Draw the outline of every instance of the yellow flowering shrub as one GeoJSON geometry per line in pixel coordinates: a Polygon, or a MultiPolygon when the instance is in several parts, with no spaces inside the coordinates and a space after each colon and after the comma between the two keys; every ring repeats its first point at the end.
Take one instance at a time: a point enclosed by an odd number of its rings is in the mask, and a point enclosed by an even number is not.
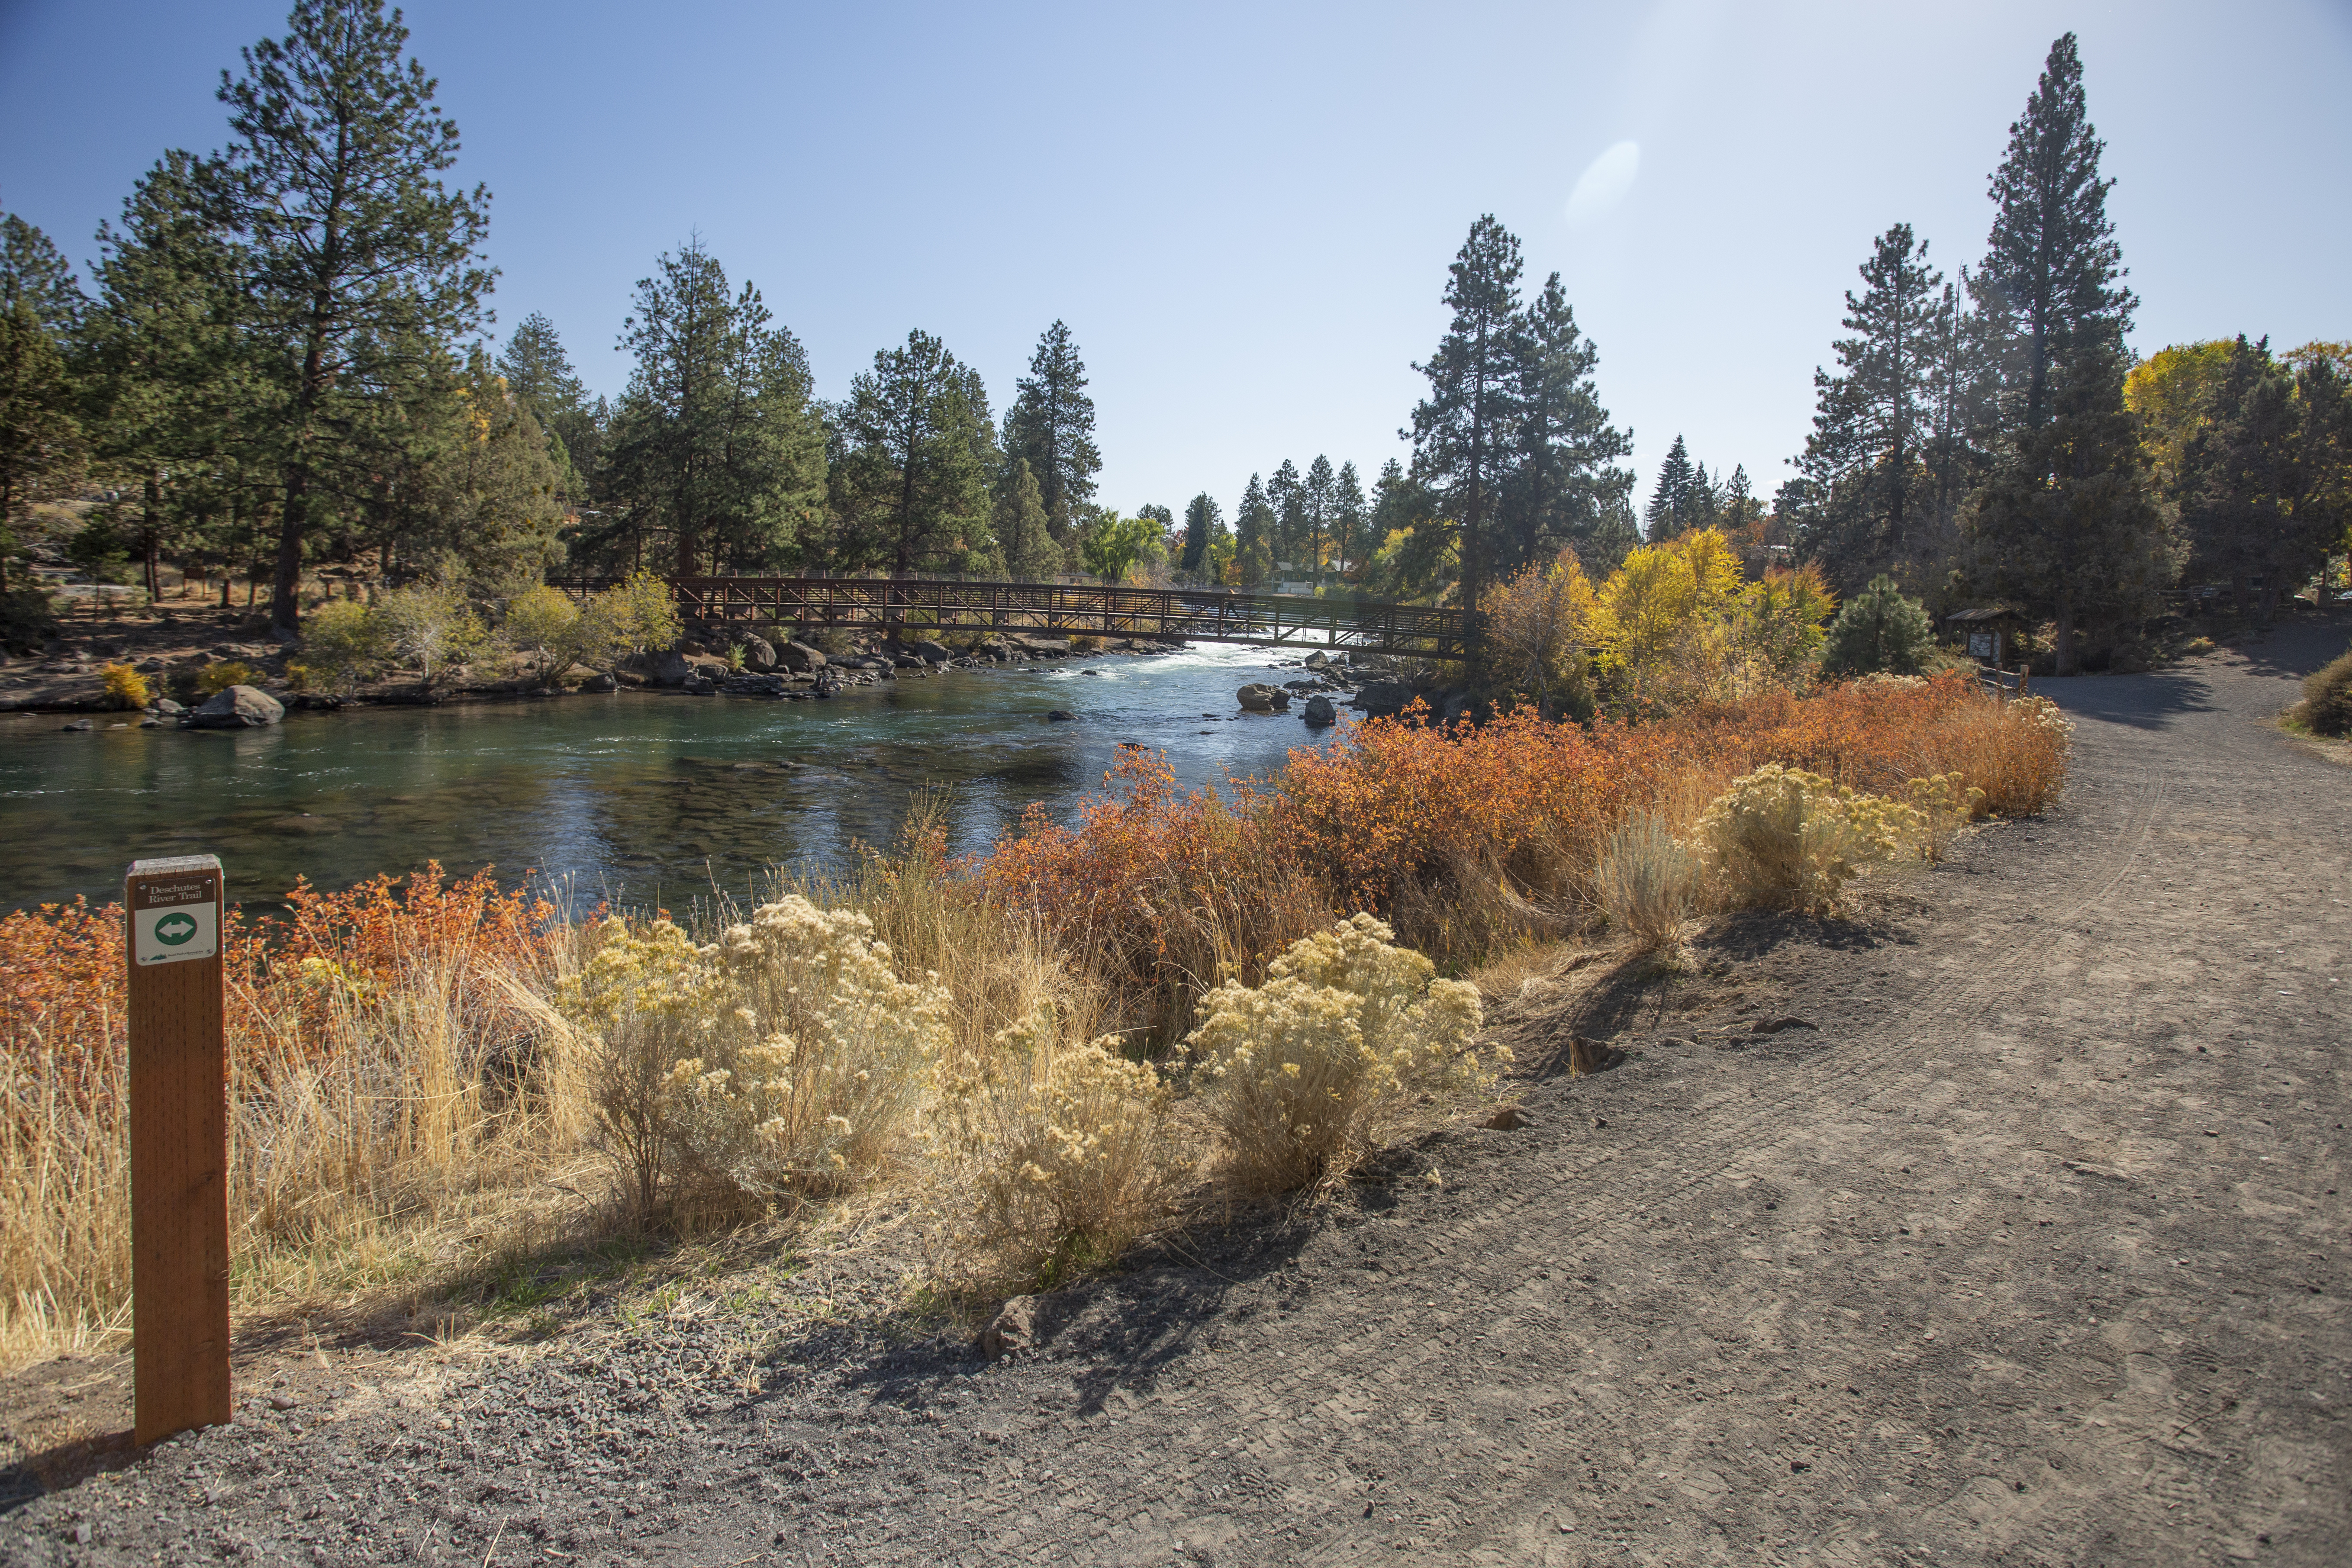
{"type": "Polygon", "coordinates": [[[579,972],[563,984],[559,1004],[567,1016],[598,1041],[597,1110],[609,1146],[630,1175],[639,1213],[681,1222],[740,1213],[785,1194],[837,1191],[870,1175],[885,1163],[918,1105],[929,1060],[946,1040],[948,995],[939,985],[900,981],[865,914],[823,910],[792,895],[699,948],[674,923],[605,921],[593,929],[579,972]]]}
{"type": "Polygon", "coordinates": [[[935,1070],[937,1099],[930,1132],[941,1175],[945,1250],[967,1279],[1010,1285],[1050,1285],[1062,1267],[1108,1261],[1166,1215],[1186,1161],[1169,1121],[1170,1092],[1151,1066],[1122,1059],[1110,1036],[1091,1043],[1061,1044],[1051,1009],[1042,1009],[997,1037],[992,1053],[942,1058],[935,1070]]]}
{"type": "Polygon", "coordinates": [[[758,909],[751,921],[728,928],[711,951],[728,1005],[716,1032],[723,1045],[711,1068],[677,1069],[677,1081],[714,1148],[725,1147],[736,1184],[754,1192],[837,1189],[870,1175],[886,1162],[919,1104],[929,1062],[947,1046],[950,1026],[950,994],[939,984],[899,980],[868,916],[852,910],[822,910],[797,894],[758,909]]]}
{"type": "Polygon", "coordinates": [[[1494,1071],[1472,1047],[1482,1020],[1475,986],[1439,979],[1426,956],[1394,945],[1390,926],[1360,914],[1292,944],[1256,989],[1231,982],[1203,998],[1202,1024],[1185,1042],[1223,1140],[1231,1180],[1245,1192],[1289,1191],[1339,1169],[1399,1129],[1420,1103],[1486,1088],[1494,1071]]]}
{"type": "Polygon", "coordinates": [[[1921,806],[1836,785],[1822,775],[1769,763],[1732,782],[1702,816],[1696,831],[1709,871],[1736,901],[1775,905],[1818,912],[1833,912],[1841,889],[1864,865],[1917,856],[1931,829],[1927,813],[1921,806]]]}

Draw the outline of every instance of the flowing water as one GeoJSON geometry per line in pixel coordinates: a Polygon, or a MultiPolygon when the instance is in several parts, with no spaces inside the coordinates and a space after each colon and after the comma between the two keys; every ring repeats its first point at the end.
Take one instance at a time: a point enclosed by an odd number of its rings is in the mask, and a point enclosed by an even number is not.
{"type": "Polygon", "coordinates": [[[1065,820],[1109,768],[1121,742],[1163,751],[1185,786],[1273,773],[1292,747],[1325,744],[1334,731],[1309,731],[1296,714],[1236,719],[1235,688],[1274,676],[1266,649],[1202,647],[1153,658],[1099,656],[862,686],[831,700],[783,701],[626,692],[551,700],[289,713],[281,726],[239,732],[111,728],[66,734],[55,714],[0,719],[0,909],[89,895],[95,902],[119,898],[124,868],[133,858],[211,852],[223,858],[233,899],[268,903],[302,877],[327,889],[436,860],[455,873],[495,864],[501,876],[567,878],[575,897],[681,906],[716,886],[740,894],[774,865],[843,866],[855,841],[887,844],[918,791],[945,784],[951,839],[959,853],[983,848],[1036,802],[1065,820]]]}

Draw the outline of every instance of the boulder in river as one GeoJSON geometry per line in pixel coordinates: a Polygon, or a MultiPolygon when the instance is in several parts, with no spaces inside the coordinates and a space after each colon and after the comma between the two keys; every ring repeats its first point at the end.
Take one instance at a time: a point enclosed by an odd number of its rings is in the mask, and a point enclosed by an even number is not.
{"type": "Polygon", "coordinates": [[[685,654],[673,648],[655,656],[651,675],[657,685],[673,687],[684,685],[695,673],[685,654]]]}
{"type": "Polygon", "coordinates": [[[790,641],[775,650],[777,658],[785,668],[797,673],[805,673],[824,668],[828,662],[826,655],[818,647],[798,641],[790,641]]]}
{"type": "Polygon", "coordinates": [[[1049,710],[1046,717],[1049,721],[1075,721],[1076,715],[1068,711],[1058,710],[1049,710]]]}
{"type": "Polygon", "coordinates": [[[176,701],[169,699],[163,699],[150,704],[152,710],[159,716],[167,717],[177,716],[186,711],[184,706],[176,701]]]}
{"type": "Polygon", "coordinates": [[[285,710],[280,702],[268,693],[248,685],[235,685],[221,690],[198,708],[191,717],[193,727],[221,729],[262,728],[280,721],[285,710]]]}
{"type": "Polygon", "coordinates": [[[1336,722],[1337,713],[1335,705],[1328,695],[1318,694],[1308,699],[1304,709],[1304,721],[1311,727],[1325,727],[1336,722]]]}
{"type": "Polygon", "coordinates": [[[747,669],[759,673],[771,672],[777,668],[777,655],[773,647],[764,638],[753,632],[741,637],[743,664],[747,669]]]}
{"type": "Polygon", "coordinates": [[[1321,671],[1331,662],[1324,652],[1318,650],[1308,654],[1304,661],[1305,668],[1311,670],[1321,671]]]}
{"type": "Polygon", "coordinates": [[[1415,693],[1411,684],[1401,680],[1374,680],[1364,683],[1357,691],[1356,705],[1369,715],[1375,717],[1397,716],[1413,700],[1415,693]]]}
{"type": "Polygon", "coordinates": [[[1244,710],[1259,712],[1287,711],[1291,695],[1278,687],[1264,683],[1254,682],[1240,687],[1236,697],[1244,710]]]}

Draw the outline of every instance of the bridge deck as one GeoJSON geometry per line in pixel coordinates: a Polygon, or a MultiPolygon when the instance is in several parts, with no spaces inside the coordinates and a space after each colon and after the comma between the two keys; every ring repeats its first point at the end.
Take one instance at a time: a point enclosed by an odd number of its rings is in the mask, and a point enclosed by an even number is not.
{"type": "MultiPolygon", "coordinates": [[[[669,579],[682,614],[695,619],[939,633],[988,629],[1014,629],[1113,637],[1180,637],[1188,640],[1457,659],[1466,657],[1461,612],[1427,606],[1207,590],[909,579],[698,576],[669,579]]],[[[580,593],[605,584],[578,578],[561,585],[580,593]]]]}

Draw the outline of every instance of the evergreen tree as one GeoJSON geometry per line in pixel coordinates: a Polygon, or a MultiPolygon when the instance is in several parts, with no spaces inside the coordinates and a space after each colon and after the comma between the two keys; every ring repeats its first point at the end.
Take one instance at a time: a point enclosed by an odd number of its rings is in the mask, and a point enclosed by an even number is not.
{"type": "Polygon", "coordinates": [[[243,50],[244,75],[223,74],[220,93],[236,139],[218,165],[217,209],[239,242],[240,288],[281,413],[272,455],[282,477],[272,619],[282,629],[297,622],[299,577],[332,440],[339,428],[385,418],[446,353],[446,344],[474,329],[493,275],[477,255],[487,231],[488,191],[446,191],[438,176],[457,160],[458,131],[432,102],[436,85],[404,51],[408,29],[377,0],[296,0],[288,37],[243,50]]]}
{"type": "Polygon", "coordinates": [[[1822,650],[1822,668],[1824,674],[1855,676],[1876,673],[1916,675],[1922,672],[1934,647],[1932,623],[1923,605],[1903,595],[1894,579],[1885,574],[1874,578],[1861,593],[1847,600],[1830,626],[1822,650]]]}
{"type": "Polygon", "coordinates": [[[992,530],[1008,576],[1016,581],[1032,581],[1055,575],[1062,569],[1063,552],[1049,532],[1040,489],[1025,458],[1008,454],[992,497],[992,530]]]}
{"type": "Polygon", "coordinates": [[[636,565],[653,537],[667,535],[677,575],[766,564],[793,545],[801,529],[814,521],[824,481],[824,431],[813,405],[805,353],[789,330],[774,325],[757,288],[748,282],[732,293],[722,266],[695,237],[675,256],[664,254],[654,276],[642,279],[618,345],[637,361],[612,423],[606,458],[619,526],[588,537],[590,548],[636,565]]]}
{"type": "Polygon", "coordinates": [[[7,563],[20,546],[13,526],[29,505],[61,492],[81,476],[85,456],[76,381],[68,364],[68,349],[82,314],[84,300],[64,257],[42,231],[15,214],[0,214],[0,592],[7,588],[7,563]]]}
{"type": "Polygon", "coordinates": [[[940,340],[915,330],[903,347],[877,353],[873,368],[855,378],[841,419],[849,445],[852,503],[860,520],[863,554],[904,578],[922,568],[961,569],[984,541],[988,505],[985,481],[995,437],[976,373],[956,361],[940,340]]]}
{"type": "Polygon", "coordinates": [[[1304,557],[1307,513],[1304,480],[1295,464],[1286,458],[1266,486],[1266,500],[1275,512],[1276,524],[1264,539],[1276,563],[1283,564],[1296,563],[1304,557]]]}
{"type": "Polygon", "coordinates": [[[1613,427],[1596,394],[1597,347],[1579,331],[1558,274],[1553,273],[1528,307],[1521,347],[1518,436],[1515,470],[1504,498],[1497,537],[1496,570],[1505,575],[1552,556],[1564,545],[1577,547],[1580,559],[1592,549],[1605,520],[1624,507],[1635,477],[1614,464],[1631,452],[1631,436],[1613,427]]]}
{"type": "Polygon", "coordinates": [[[13,310],[21,300],[28,305],[37,321],[61,349],[74,339],[89,304],[67,258],[43,231],[16,214],[0,214],[0,310],[13,310]]]}
{"type": "Polygon", "coordinates": [[[269,449],[267,426],[277,415],[268,379],[252,361],[240,298],[225,285],[237,269],[227,243],[213,222],[204,189],[210,172],[186,153],[172,152],[139,180],[124,204],[121,227],[100,224],[100,300],[84,318],[80,346],[88,423],[101,463],[133,480],[141,489],[140,523],[134,543],[151,595],[160,591],[160,556],[167,547],[182,556],[221,552],[237,512],[255,510],[269,473],[240,460],[241,453],[269,449]]]}
{"type": "Polygon", "coordinates": [[[1658,479],[1644,514],[1649,540],[1658,542],[1676,536],[1685,531],[1693,509],[1694,491],[1698,482],[1698,474],[1689,458],[1683,436],[1678,433],[1661,466],[1658,479]]]}
{"type": "Polygon", "coordinates": [[[1327,560],[1337,552],[1335,521],[1337,513],[1337,475],[1327,456],[1318,454],[1309,467],[1301,494],[1305,557],[1309,568],[1310,580],[1319,587],[1327,560]]]}
{"type": "Polygon", "coordinates": [[[509,389],[544,428],[558,448],[558,468],[573,471],[567,484],[573,500],[584,500],[584,482],[594,471],[608,413],[602,398],[591,400],[564,349],[552,321],[541,312],[532,311],[516,327],[496,363],[509,389]]]}
{"type": "Polygon", "coordinates": [[[1235,561],[1241,585],[1255,587],[1272,574],[1274,564],[1272,540],[1279,523],[1258,474],[1252,474],[1235,514],[1235,561]]]}
{"type": "Polygon", "coordinates": [[[2114,182],[2097,173],[2104,144],[2089,123],[2076,37],[2071,31],[2054,41],[2023,115],[2011,126],[2008,152],[1989,183],[1997,211],[1982,275],[1993,286],[2021,342],[2025,384],[2021,424],[2037,430],[2052,416],[2051,380],[2055,363],[2077,348],[2095,354],[2119,347],[2137,299],[2121,284],[2125,272],[2104,200],[2114,182]]]}
{"type": "Polygon", "coordinates": [[[1205,490],[1196,495],[1187,506],[1184,516],[1184,530],[1179,564],[1182,571],[1196,577],[1205,574],[1213,545],[1224,531],[1224,523],[1220,506],[1205,490]]]}
{"type": "Polygon", "coordinates": [[[1068,543],[1077,509],[1092,500],[1102,458],[1093,438],[1097,413],[1085,390],[1088,381],[1067,325],[1057,320],[1041,337],[1030,364],[1030,374],[1016,383],[1016,395],[1004,422],[1005,449],[1029,461],[1040,487],[1052,534],[1057,543],[1068,543]]]}
{"type": "Polygon", "coordinates": [[[2344,542],[2347,518],[2345,383],[2330,362],[2315,358],[2295,374],[2272,357],[2266,342],[2250,344],[2242,336],[2229,347],[2223,367],[2205,397],[2198,426],[2184,446],[2177,484],[2191,572],[2202,580],[2231,582],[2242,607],[2252,577],[2262,578],[2259,610],[2265,620],[2274,614],[2281,587],[2297,584],[2323,567],[2330,551],[2344,542]]]}
{"type": "Polygon", "coordinates": [[[1822,565],[1834,586],[1849,588],[1908,556],[1906,508],[1923,481],[1939,378],[1940,314],[1951,303],[1941,276],[1927,263],[1927,242],[1916,241],[1910,225],[1895,224],[1874,242],[1873,257],[1859,268],[1866,287],[1860,296],[1848,289],[1843,324],[1853,335],[1832,344],[1841,368],[1835,376],[1817,367],[1815,426],[1798,466],[1826,502],[1811,518],[1801,539],[1807,558],[1822,565]]]}
{"type": "Polygon", "coordinates": [[[2079,666],[2078,637],[2087,624],[2145,615],[2154,592],[2171,581],[2181,559],[2168,513],[2158,503],[2122,391],[2128,356],[2122,342],[2136,300],[2121,284],[2120,253],[2103,204],[2112,183],[2097,174],[2102,146],[2088,122],[2074,37],[2059,37],[1990,186],[1997,212],[1983,276],[2022,362],[2023,407],[2000,450],[1997,470],[1977,496],[1968,524],[1980,581],[2053,617],[2057,672],[2072,675],[2079,666]]]}
{"type": "Polygon", "coordinates": [[[1524,323],[1517,289],[1523,266],[1519,242],[1489,214],[1476,220],[1450,270],[1444,300],[1454,315],[1432,360],[1415,367],[1430,380],[1430,394],[1416,406],[1408,437],[1413,442],[1413,476],[1441,501],[1446,527],[1459,539],[1462,607],[1474,616],[1494,546],[1488,536],[1516,437],[1524,323]]]}
{"type": "Polygon", "coordinates": [[[1343,462],[1335,479],[1333,494],[1334,530],[1339,550],[1350,570],[1359,571],[1371,552],[1370,538],[1370,516],[1360,473],[1352,461],[1343,462]]]}
{"type": "Polygon", "coordinates": [[[13,526],[30,504],[61,492],[79,476],[82,460],[81,431],[73,413],[75,399],[64,355],[32,300],[22,294],[0,314],[0,590],[7,586],[6,560],[18,547],[13,526]]]}
{"type": "Polygon", "coordinates": [[[1979,581],[2054,622],[2056,672],[2069,676],[2079,669],[2080,635],[2086,625],[2144,616],[2153,606],[2155,594],[2176,578],[2184,552],[2175,541],[2170,514],[2159,503],[2139,443],[2136,418],[2122,405],[2123,357],[2117,346],[2077,341],[2053,368],[2049,383],[2049,416],[2041,426],[2017,434],[2011,454],[1977,498],[1968,524],[1978,552],[1979,581]]]}

